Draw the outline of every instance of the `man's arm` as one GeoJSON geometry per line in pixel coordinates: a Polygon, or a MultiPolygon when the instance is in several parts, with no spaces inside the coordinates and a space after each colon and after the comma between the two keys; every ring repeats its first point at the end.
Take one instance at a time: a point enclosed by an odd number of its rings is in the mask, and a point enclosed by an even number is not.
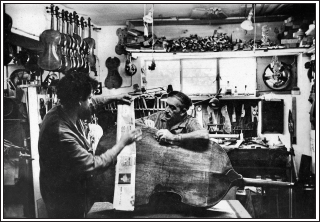
{"type": "Polygon", "coordinates": [[[92,99],[92,103],[95,107],[101,105],[105,105],[115,101],[118,101],[127,104],[131,104],[132,100],[132,96],[127,94],[121,94],[119,95],[100,96],[94,96],[92,99]]]}
{"type": "Polygon", "coordinates": [[[174,134],[172,134],[169,130],[165,129],[162,129],[158,131],[156,135],[158,136],[159,141],[162,141],[167,142],[173,144],[178,144],[194,140],[209,140],[209,135],[208,131],[204,129],[198,130],[193,131],[188,133],[174,134]]]}

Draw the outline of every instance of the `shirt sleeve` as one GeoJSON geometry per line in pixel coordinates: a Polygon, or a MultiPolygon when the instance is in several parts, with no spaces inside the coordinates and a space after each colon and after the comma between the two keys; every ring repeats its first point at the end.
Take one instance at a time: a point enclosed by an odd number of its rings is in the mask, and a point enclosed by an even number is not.
{"type": "Polygon", "coordinates": [[[92,97],[92,105],[95,107],[102,105],[108,104],[109,103],[115,101],[115,99],[109,96],[96,96],[92,97]]]}
{"type": "Polygon", "coordinates": [[[110,149],[100,155],[94,155],[86,150],[77,140],[72,132],[65,132],[62,134],[60,134],[60,138],[61,144],[63,148],[66,153],[67,159],[71,162],[67,163],[73,170],[70,172],[74,172],[76,174],[81,174],[92,175],[102,171],[106,169],[113,163],[113,159],[116,158],[116,154],[114,150],[110,149]]]}
{"type": "Polygon", "coordinates": [[[155,122],[157,122],[155,121],[159,118],[160,112],[155,112],[157,113],[154,113],[148,116],[136,119],[135,122],[136,123],[141,124],[145,124],[144,121],[147,120],[151,120],[155,122]]]}
{"type": "Polygon", "coordinates": [[[199,124],[198,120],[192,117],[189,120],[188,124],[186,126],[187,133],[199,130],[203,130],[204,129],[200,123],[199,124]]]}

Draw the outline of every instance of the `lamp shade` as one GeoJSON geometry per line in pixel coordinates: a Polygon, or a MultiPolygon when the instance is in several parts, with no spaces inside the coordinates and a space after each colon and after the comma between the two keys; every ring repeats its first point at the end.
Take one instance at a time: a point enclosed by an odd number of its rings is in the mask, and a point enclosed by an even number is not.
{"type": "Polygon", "coordinates": [[[149,13],[143,17],[143,21],[147,23],[153,23],[152,12],[153,11],[149,11],[149,13]]]}
{"type": "Polygon", "coordinates": [[[246,30],[253,30],[253,25],[251,21],[250,20],[246,20],[241,23],[241,28],[245,29],[246,30]]]}
{"type": "Polygon", "coordinates": [[[246,30],[253,30],[253,24],[251,20],[251,19],[253,15],[253,13],[251,9],[249,13],[249,14],[246,20],[241,23],[241,27],[246,30]]]}

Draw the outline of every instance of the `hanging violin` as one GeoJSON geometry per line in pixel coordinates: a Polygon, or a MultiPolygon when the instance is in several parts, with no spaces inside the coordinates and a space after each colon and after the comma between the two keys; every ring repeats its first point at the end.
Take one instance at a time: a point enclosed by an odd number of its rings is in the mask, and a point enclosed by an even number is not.
{"type": "Polygon", "coordinates": [[[128,53],[127,56],[127,58],[125,67],[125,71],[127,75],[132,76],[137,72],[137,68],[131,61],[131,53],[128,53]]]}
{"type": "Polygon", "coordinates": [[[54,6],[52,3],[50,9],[51,13],[51,29],[46,30],[41,33],[40,38],[41,43],[44,45],[44,49],[42,53],[40,54],[38,62],[39,67],[45,70],[50,70],[48,71],[57,70],[61,67],[61,50],[60,46],[61,38],[60,32],[56,30],[54,30],[54,6]]]}
{"type": "Polygon", "coordinates": [[[89,16],[88,21],[88,25],[89,37],[85,38],[84,41],[86,41],[88,45],[88,58],[87,56],[88,62],[90,67],[95,67],[96,61],[96,59],[94,53],[95,45],[95,41],[92,37],[91,39],[91,20],[89,16]]]}

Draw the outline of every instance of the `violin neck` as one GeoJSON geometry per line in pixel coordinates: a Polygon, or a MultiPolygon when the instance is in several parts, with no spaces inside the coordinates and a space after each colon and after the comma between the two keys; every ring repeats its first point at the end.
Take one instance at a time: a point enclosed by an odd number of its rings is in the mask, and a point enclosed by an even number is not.
{"type": "Polygon", "coordinates": [[[294,183],[278,181],[271,181],[259,179],[247,178],[243,178],[243,181],[245,185],[261,187],[263,186],[274,187],[287,187],[289,188],[294,186],[294,183]]]}
{"type": "Polygon", "coordinates": [[[52,13],[51,18],[51,30],[54,30],[54,15],[52,13]]]}
{"type": "Polygon", "coordinates": [[[89,33],[89,38],[91,38],[91,20],[92,19],[88,18],[88,27],[89,31],[88,29],[89,33]]]}

